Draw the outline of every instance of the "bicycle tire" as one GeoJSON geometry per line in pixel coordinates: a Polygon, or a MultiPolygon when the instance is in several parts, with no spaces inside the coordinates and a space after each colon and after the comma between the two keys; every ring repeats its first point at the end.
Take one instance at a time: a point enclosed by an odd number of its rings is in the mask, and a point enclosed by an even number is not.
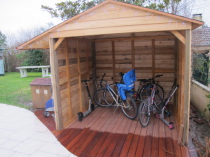
{"type": "MultiPolygon", "coordinates": [[[[164,89],[158,84],[156,84],[156,86],[155,99],[154,99],[157,105],[157,107],[159,106],[164,99],[164,89]]],[[[139,99],[142,100],[147,99],[150,95],[151,97],[151,92],[150,87],[148,90],[148,86],[152,84],[148,84],[147,86],[143,86],[140,90],[139,95],[139,99]]]]}
{"type": "Polygon", "coordinates": [[[110,94],[110,92],[105,88],[104,88],[97,90],[94,94],[93,99],[96,104],[100,106],[107,107],[111,106],[113,105],[113,101],[114,101],[110,94]],[[111,100],[111,102],[108,101],[111,100]]]}
{"type": "Polygon", "coordinates": [[[137,105],[136,105],[135,101],[129,93],[126,93],[126,100],[122,102],[124,103],[125,107],[121,106],[121,108],[123,112],[126,117],[132,120],[136,119],[136,118],[138,115],[137,105]]]}
{"type": "Polygon", "coordinates": [[[142,127],[147,127],[150,121],[150,112],[148,111],[149,109],[149,104],[148,100],[143,100],[140,104],[138,111],[138,119],[142,127]]]}

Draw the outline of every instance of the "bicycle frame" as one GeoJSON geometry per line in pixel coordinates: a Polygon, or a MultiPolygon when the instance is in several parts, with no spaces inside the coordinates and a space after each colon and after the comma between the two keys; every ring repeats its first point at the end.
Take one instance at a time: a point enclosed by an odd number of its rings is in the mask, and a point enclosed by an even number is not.
{"type": "MultiPolygon", "coordinates": [[[[122,104],[123,104],[122,106],[119,102],[120,97],[119,93],[117,93],[109,86],[111,85],[106,84],[106,89],[108,90],[116,104],[117,108],[118,107],[120,106],[125,108],[126,107],[123,102],[122,104]]],[[[112,85],[117,85],[115,84],[110,84],[112,85]]],[[[116,87],[117,87],[118,86],[116,86],[116,87]]]]}
{"type": "MultiPolygon", "coordinates": [[[[148,108],[149,114],[150,116],[151,108],[154,104],[155,105],[156,105],[155,102],[155,94],[156,88],[156,84],[154,84],[151,90],[151,96],[147,98],[147,100],[149,103],[148,108]]],[[[153,111],[154,113],[154,110],[153,111]]]]}
{"type": "Polygon", "coordinates": [[[178,85],[176,84],[176,80],[175,80],[173,85],[169,93],[167,98],[165,99],[163,103],[164,103],[162,109],[161,110],[161,114],[158,114],[157,117],[158,118],[170,128],[168,129],[173,129],[174,128],[173,123],[174,122],[169,122],[166,120],[165,119],[164,114],[166,107],[166,106],[174,94],[178,88],[178,85]]]}
{"type": "MultiPolygon", "coordinates": [[[[162,100],[163,105],[160,110],[156,107],[160,112],[161,110],[161,113],[157,113],[156,117],[158,118],[170,128],[168,129],[172,129],[174,128],[173,123],[174,122],[169,122],[165,119],[164,114],[166,107],[166,106],[178,88],[178,85],[176,84],[176,80],[175,80],[173,85],[169,93],[167,98],[163,101],[162,100]]],[[[152,109],[154,114],[158,110],[153,110],[156,109],[152,107],[156,106],[155,102],[154,98],[155,99],[156,84],[154,84],[151,90],[151,96],[147,98],[148,104],[148,111],[147,116],[150,116],[151,112],[152,109]]]]}

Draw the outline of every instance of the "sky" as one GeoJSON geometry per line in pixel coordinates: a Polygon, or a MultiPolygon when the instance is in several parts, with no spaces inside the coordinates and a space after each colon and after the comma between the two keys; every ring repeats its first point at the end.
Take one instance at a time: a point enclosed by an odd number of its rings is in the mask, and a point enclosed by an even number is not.
{"type": "Polygon", "coordinates": [[[55,3],[61,2],[64,0],[0,0],[0,32],[1,30],[4,35],[4,31],[6,33],[14,33],[19,30],[24,29],[29,29],[38,26],[45,26],[47,23],[52,22],[55,24],[62,22],[56,18],[51,18],[50,14],[48,12],[41,9],[41,5],[54,6],[55,6],[55,3]]]}
{"type": "MultiPolygon", "coordinates": [[[[0,31],[4,34],[10,33],[14,33],[22,29],[28,29],[39,26],[45,26],[47,23],[52,22],[56,25],[63,21],[56,19],[58,18],[52,18],[48,12],[41,9],[41,5],[45,5],[53,7],[55,6],[55,3],[61,2],[66,0],[0,0],[0,31]]],[[[195,8],[192,13],[202,13],[204,22],[209,26],[210,26],[210,0],[196,0],[195,8]]]]}

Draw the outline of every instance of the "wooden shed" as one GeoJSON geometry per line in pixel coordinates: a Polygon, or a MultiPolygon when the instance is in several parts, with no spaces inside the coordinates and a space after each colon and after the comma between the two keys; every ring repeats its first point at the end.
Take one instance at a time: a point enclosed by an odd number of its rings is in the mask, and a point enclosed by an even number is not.
{"type": "Polygon", "coordinates": [[[86,111],[88,105],[86,92],[85,88],[81,82],[82,79],[87,79],[94,75],[101,76],[106,73],[106,79],[111,81],[112,76],[116,79],[116,73],[121,72],[126,72],[133,68],[136,69],[137,78],[148,78],[158,74],[165,75],[159,80],[167,93],[174,79],[178,78],[179,89],[174,100],[174,111],[179,132],[183,132],[183,142],[187,143],[188,139],[189,121],[190,93],[191,65],[191,30],[203,25],[203,22],[159,11],[137,6],[110,0],[108,0],[58,25],[38,36],[19,46],[18,49],[50,49],[51,70],[52,76],[53,93],[55,108],[55,114],[56,128],[59,130],[68,127],[72,121],[77,118],[77,113],[81,111],[86,111]]]}

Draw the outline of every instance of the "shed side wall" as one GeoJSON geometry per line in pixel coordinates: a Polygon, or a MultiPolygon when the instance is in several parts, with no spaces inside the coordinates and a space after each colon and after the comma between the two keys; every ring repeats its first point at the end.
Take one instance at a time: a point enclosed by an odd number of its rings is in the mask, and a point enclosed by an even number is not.
{"type": "Polygon", "coordinates": [[[72,120],[76,118],[78,112],[82,112],[86,110],[88,107],[88,99],[86,90],[84,84],[81,83],[81,80],[85,79],[89,79],[92,75],[92,59],[90,41],[86,40],[73,39],[67,38],[59,47],[57,51],[58,51],[59,80],[60,90],[61,101],[62,111],[62,119],[64,127],[64,128],[68,126],[71,122],[72,120]]]}

